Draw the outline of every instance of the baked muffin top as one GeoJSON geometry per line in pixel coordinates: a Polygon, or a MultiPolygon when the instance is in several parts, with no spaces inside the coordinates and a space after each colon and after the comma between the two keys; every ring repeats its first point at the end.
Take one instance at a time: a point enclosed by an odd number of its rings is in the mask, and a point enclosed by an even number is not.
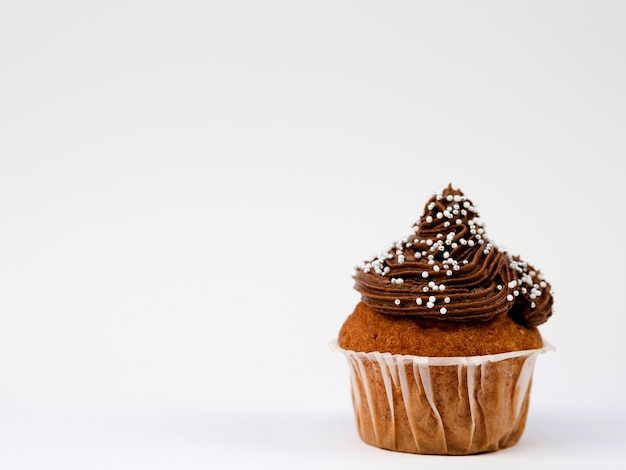
{"type": "Polygon", "coordinates": [[[541,348],[543,344],[540,333],[536,327],[522,325],[515,321],[508,315],[500,315],[490,320],[477,322],[460,322],[440,321],[432,319],[421,319],[410,316],[379,314],[363,303],[359,302],[354,311],[345,321],[339,333],[338,344],[342,349],[364,352],[376,351],[397,354],[437,357],[470,356],[492,354],[541,348]]]}

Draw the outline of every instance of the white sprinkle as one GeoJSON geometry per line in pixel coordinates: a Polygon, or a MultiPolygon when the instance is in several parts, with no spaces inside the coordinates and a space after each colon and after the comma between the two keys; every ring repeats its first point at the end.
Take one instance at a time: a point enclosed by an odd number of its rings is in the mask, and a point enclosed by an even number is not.
{"type": "Polygon", "coordinates": [[[536,307],[536,303],[535,302],[531,302],[531,308],[535,308],[536,307]]]}
{"type": "Polygon", "coordinates": [[[420,259],[422,255],[420,254],[422,253],[417,252],[416,251],[414,255],[415,259],[420,259]]]}
{"type": "Polygon", "coordinates": [[[449,297],[445,297],[444,299],[444,303],[450,303],[450,299],[449,297]]]}
{"type": "Polygon", "coordinates": [[[432,216],[427,216],[426,218],[426,222],[428,223],[432,223],[433,221],[433,220],[432,216]]]}
{"type": "Polygon", "coordinates": [[[423,271],[422,273],[422,277],[424,278],[428,278],[429,275],[427,271],[423,271]]]}
{"type": "Polygon", "coordinates": [[[447,313],[447,309],[445,307],[441,307],[440,309],[440,313],[442,314],[446,314],[447,313]]]}
{"type": "Polygon", "coordinates": [[[463,199],[461,195],[455,195],[454,197],[454,201],[457,202],[463,201],[461,200],[463,199]]]}
{"type": "Polygon", "coordinates": [[[442,291],[446,290],[445,289],[445,285],[444,284],[440,284],[439,286],[439,290],[442,291]]]}
{"type": "Polygon", "coordinates": [[[436,214],[436,218],[439,219],[443,218],[443,214],[440,212],[439,212],[436,214]]]}
{"type": "Polygon", "coordinates": [[[433,245],[433,241],[431,239],[427,239],[429,240],[426,240],[426,244],[429,246],[432,246],[433,245]]]}
{"type": "Polygon", "coordinates": [[[434,281],[430,281],[428,284],[429,287],[431,288],[435,287],[435,283],[434,281]]]}
{"type": "Polygon", "coordinates": [[[435,296],[430,296],[429,298],[429,302],[434,303],[436,300],[435,296]]]}
{"type": "Polygon", "coordinates": [[[440,267],[438,265],[434,265],[436,266],[433,266],[433,270],[436,272],[440,271],[440,267]]]}
{"type": "Polygon", "coordinates": [[[424,292],[428,292],[429,290],[430,289],[426,286],[424,286],[423,289],[424,292]]]}
{"type": "Polygon", "coordinates": [[[507,294],[507,300],[509,301],[513,301],[514,298],[513,295],[509,294],[508,296],[507,294]]]}
{"type": "Polygon", "coordinates": [[[443,255],[444,259],[448,259],[450,255],[449,254],[448,252],[444,252],[443,255]]]}
{"type": "Polygon", "coordinates": [[[507,284],[509,288],[513,288],[517,286],[517,281],[515,280],[513,280],[511,281],[507,284]]]}
{"type": "Polygon", "coordinates": [[[416,304],[418,305],[422,305],[422,299],[418,297],[417,299],[416,297],[416,304]]]}
{"type": "Polygon", "coordinates": [[[462,220],[461,219],[457,219],[456,222],[457,225],[461,225],[462,224],[462,220]]]}
{"type": "Polygon", "coordinates": [[[451,270],[447,270],[449,271],[446,271],[446,275],[451,276],[453,274],[451,270]]]}
{"type": "Polygon", "coordinates": [[[475,242],[471,239],[467,241],[467,244],[471,247],[473,247],[475,244],[475,242]]]}
{"type": "Polygon", "coordinates": [[[394,303],[396,304],[394,305],[400,305],[401,302],[400,299],[395,299],[394,303]]]}
{"type": "Polygon", "coordinates": [[[433,308],[434,306],[435,305],[431,302],[427,302],[427,307],[429,308],[433,308]]]}
{"type": "Polygon", "coordinates": [[[396,281],[397,284],[403,284],[404,282],[405,281],[401,278],[397,278],[396,281]]]}
{"type": "Polygon", "coordinates": [[[447,194],[446,200],[450,202],[453,201],[454,197],[453,195],[449,194],[448,196],[447,194]]]}
{"type": "Polygon", "coordinates": [[[502,288],[502,285],[497,285],[497,289],[500,290],[502,290],[503,286],[502,288]]]}

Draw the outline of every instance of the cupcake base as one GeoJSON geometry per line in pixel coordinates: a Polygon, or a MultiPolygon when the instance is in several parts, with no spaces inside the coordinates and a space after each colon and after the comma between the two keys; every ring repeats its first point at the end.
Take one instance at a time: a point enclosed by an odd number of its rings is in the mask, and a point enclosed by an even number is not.
{"type": "Polygon", "coordinates": [[[472,357],[424,357],[375,352],[365,353],[339,349],[347,357],[351,372],[352,397],[358,430],[363,441],[374,446],[395,451],[424,454],[463,455],[495,451],[510,447],[518,442],[525,427],[533,370],[537,356],[549,348],[472,357]]]}

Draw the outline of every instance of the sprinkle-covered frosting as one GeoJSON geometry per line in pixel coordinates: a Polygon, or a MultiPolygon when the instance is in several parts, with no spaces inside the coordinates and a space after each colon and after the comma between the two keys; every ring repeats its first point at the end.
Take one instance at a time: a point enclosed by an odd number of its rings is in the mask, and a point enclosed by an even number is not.
{"type": "Polygon", "coordinates": [[[362,294],[362,302],[379,313],[461,321],[474,320],[488,320],[506,312],[515,320],[522,324],[536,326],[542,324],[551,316],[553,300],[550,286],[539,271],[518,257],[512,255],[489,240],[473,203],[459,190],[450,185],[440,194],[434,195],[427,203],[423,214],[413,227],[414,234],[396,242],[386,252],[356,267],[355,289],[362,294]]]}

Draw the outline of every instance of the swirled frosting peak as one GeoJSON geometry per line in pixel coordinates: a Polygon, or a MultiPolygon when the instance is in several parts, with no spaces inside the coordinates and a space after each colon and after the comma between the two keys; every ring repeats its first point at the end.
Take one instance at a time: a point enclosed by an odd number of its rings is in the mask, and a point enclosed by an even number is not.
{"type": "Polygon", "coordinates": [[[539,271],[521,259],[496,246],[487,236],[474,204],[459,190],[450,185],[439,194],[434,195],[426,204],[423,214],[413,226],[413,234],[392,244],[390,248],[378,256],[356,267],[355,288],[362,296],[362,302],[379,313],[456,321],[488,320],[506,312],[518,323],[535,326],[543,323],[551,316],[553,300],[550,287],[539,271]]]}

